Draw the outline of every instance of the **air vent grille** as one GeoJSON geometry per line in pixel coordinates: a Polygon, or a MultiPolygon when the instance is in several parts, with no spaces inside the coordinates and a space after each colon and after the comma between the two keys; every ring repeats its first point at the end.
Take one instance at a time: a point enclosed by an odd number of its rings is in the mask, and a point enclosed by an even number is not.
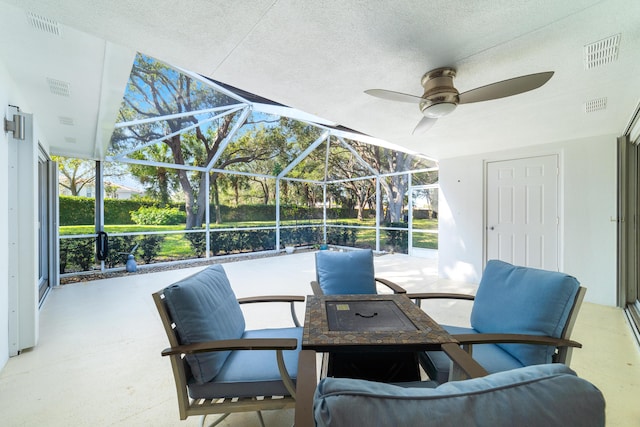
{"type": "Polygon", "coordinates": [[[599,98],[588,101],[585,104],[585,111],[586,113],[590,113],[595,111],[602,110],[606,109],[607,103],[607,99],[608,98],[604,97],[603,98],[599,98]]]}
{"type": "Polygon", "coordinates": [[[65,142],[69,143],[74,144],[77,142],[76,138],[72,137],[65,137],[65,142]]]}
{"type": "Polygon", "coordinates": [[[31,12],[27,12],[27,16],[28,20],[32,27],[36,29],[53,35],[60,36],[61,32],[59,23],[48,18],[35,14],[31,12]]]}
{"type": "Polygon", "coordinates": [[[60,124],[69,126],[73,126],[74,124],[74,119],[70,117],[68,117],[60,116],[59,119],[60,124]]]}
{"type": "Polygon", "coordinates": [[[590,69],[598,67],[617,60],[621,35],[618,34],[585,46],[585,69],[590,69]]]}
{"type": "Polygon", "coordinates": [[[47,82],[49,86],[51,93],[57,95],[66,97],[70,97],[70,83],[51,78],[47,78],[47,82]]]}

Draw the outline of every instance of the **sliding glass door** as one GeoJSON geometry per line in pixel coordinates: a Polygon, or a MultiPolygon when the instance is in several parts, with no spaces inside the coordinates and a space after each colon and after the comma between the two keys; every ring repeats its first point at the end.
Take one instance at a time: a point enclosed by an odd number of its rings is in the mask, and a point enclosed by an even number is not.
{"type": "Polygon", "coordinates": [[[38,161],[38,292],[39,304],[43,301],[50,288],[56,284],[57,270],[57,239],[55,235],[57,231],[55,224],[57,216],[56,212],[57,200],[57,168],[55,162],[51,161],[43,150],[40,150],[38,161]]]}
{"type": "Polygon", "coordinates": [[[618,184],[619,197],[618,232],[618,264],[619,304],[625,307],[631,321],[635,323],[637,330],[640,330],[640,231],[638,225],[640,209],[640,145],[640,110],[636,110],[636,119],[631,123],[624,136],[618,139],[618,169],[619,173],[618,184]]]}

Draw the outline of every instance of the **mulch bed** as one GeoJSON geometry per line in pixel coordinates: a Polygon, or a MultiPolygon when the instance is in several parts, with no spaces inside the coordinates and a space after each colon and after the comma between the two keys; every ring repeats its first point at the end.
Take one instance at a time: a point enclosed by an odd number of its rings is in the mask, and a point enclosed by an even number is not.
{"type": "MultiPolygon", "coordinates": [[[[233,256],[214,257],[207,259],[197,259],[185,262],[165,263],[158,265],[138,265],[137,271],[132,273],[128,272],[123,268],[115,270],[106,271],[84,272],[72,276],[60,277],[60,285],[82,282],[126,276],[151,273],[179,269],[203,266],[214,264],[228,263],[268,257],[287,256],[285,252],[274,253],[269,251],[268,253],[259,253],[241,254],[233,256]]],[[[296,248],[295,253],[306,252],[316,250],[312,248],[296,248]]]]}

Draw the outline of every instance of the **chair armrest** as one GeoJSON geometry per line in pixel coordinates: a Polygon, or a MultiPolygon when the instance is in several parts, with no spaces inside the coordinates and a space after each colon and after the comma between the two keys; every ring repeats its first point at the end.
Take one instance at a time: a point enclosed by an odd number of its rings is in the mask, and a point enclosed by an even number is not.
{"type": "Polygon", "coordinates": [[[275,296],[256,296],[241,298],[237,299],[239,304],[255,303],[268,302],[305,302],[305,296],[279,295],[275,296]]]}
{"type": "Polygon", "coordinates": [[[311,287],[313,292],[313,295],[317,296],[321,296],[324,295],[324,294],[318,282],[314,280],[310,282],[311,287]]]}
{"type": "Polygon", "coordinates": [[[400,286],[395,283],[383,278],[379,278],[377,277],[376,276],[375,281],[379,282],[391,289],[395,294],[406,294],[406,290],[400,286]]]}
{"type": "Polygon", "coordinates": [[[405,295],[411,299],[421,300],[424,299],[453,299],[470,300],[474,300],[476,296],[468,294],[448,293],[409,293],[405,295]]]}
{"type": "Polygon", "coordinates": [[[168,348],[162,351],[162,356],[185,354],[191,354],[216,351],[251,350],[295,350],[297,347],[297,340],[293,338],[247,338],[243,339],[219,340],[191,344],[168,348]]]}
{"type": "Polygon", "coordinates": [[[526,344],[533,344],[560,347],[574,347],[581,348],[583,345],[575,341],[564,339],[544,336],[521,334],[504,334],[500,333],[496,334],[488,334],[483,333],[479,334],[457,334],[452,336],[462,344],[464,345],[473,344],[505,344],[509,343],[526,344]]]}
{"type": "Polygon", "coordinates": [[[294,425],[297,427],[310,427],[315,426],[313,411],[313,398],[317,385],[316,362],[316,352],[311,350],[304,350],[299,353],[298,368],[298,372],[296,384],[296,400],[294,425]]]}
{"type": "Polygon", "coordinates": [[[301,325],[295,311],[294,302],[304,302],[306,297],[302,296],[280,295],[274,296],[257,296],[241,298],[237,299],[239,304],[259,303],[266,302],[290,302],[290,310],[293,323],[296,327],[300,327],[301,325]]]}
{"type": "Polygon", "coordinates": [[[422,300],[427,299],[450,299],[469,300],[473,301],[476,296],[468,294],[450,293],[411,293],[406,295],[409,299],[413,299],[415,303],[420,308],[422,300]]]}

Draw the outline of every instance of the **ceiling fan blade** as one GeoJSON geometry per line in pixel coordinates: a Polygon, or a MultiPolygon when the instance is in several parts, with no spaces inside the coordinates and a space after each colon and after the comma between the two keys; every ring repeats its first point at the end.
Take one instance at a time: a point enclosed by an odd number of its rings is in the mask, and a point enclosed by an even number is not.
{"type": "Polygon", "coordinates": [[[414,129],[412,133],[412,135],[417,135],[425,132],[431,128],[437,121],[435,118],[423,117],[418,123],[414,129]]]}
{"type": "Polygon", "coordinates": [[[553,76],[554,72],[542,72],[518,77],[498,82],[470,90],[459,95],[459,104],[471,103],[484,101],[506,97],[523,93],[541,87],[553,76]]]}
{"type": "Polygon", "coordinates": [[[418,103],[423,100],[421,97],[403,93],[381,89],[369,89],[364,92],[369,95],[387,100],[405,102],[414,103],[418,103]]]}

